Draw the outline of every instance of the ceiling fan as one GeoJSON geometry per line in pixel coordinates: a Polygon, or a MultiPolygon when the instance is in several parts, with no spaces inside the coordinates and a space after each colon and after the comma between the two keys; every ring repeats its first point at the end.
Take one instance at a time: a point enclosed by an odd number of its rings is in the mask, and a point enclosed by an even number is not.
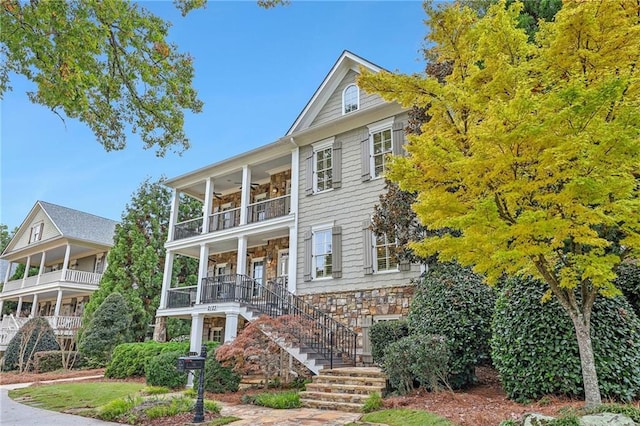
{"type": "MultiPolygon", "coordinates": [[[[260,186],[258,185],[260,184],[252,182],[250,183],[251,189],[255,189],[260,186]]],[[[242,182],[234,182],[235,184],[240,185],[239,189],[242,189],[242,182]]]]}

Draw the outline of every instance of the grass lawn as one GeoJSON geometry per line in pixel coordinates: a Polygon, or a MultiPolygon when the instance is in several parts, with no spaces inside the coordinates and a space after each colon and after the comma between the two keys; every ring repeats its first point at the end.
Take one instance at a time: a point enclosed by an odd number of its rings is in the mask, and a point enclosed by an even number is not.
{"type": "Polygon", "coordinates": [[[380,423],[392,426],[450,426],[454,424],[448,420],[425,411],[406,409],[389,409],[370,413],[364,415],[361,420],[364,421],[374,423],[380,423]]]}
{"type": "Polygon", "coordinates": [[[24,398],[27,399],[21,402],[36,407],[60,412],[73,409],[88,408],[96,408],[118,398],[122,398],[137,393],[146,386],[142,383],[126,382],[83,382],[81,383],[69,383],[50,385],[33,386],[9,391],[9,396],[14,399],[24,398]]]}

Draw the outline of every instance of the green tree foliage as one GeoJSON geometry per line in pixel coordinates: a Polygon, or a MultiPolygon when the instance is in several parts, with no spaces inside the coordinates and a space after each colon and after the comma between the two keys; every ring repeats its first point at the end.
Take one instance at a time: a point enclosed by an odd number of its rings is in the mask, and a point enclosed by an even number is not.
{"type": "Polygon", "coordinates": [[[483,283],[482,277],[454,263],[434,264],[419,285],[411,305],[407,321],[410,335],[442,335],[446,338],[450,353],[449,370],[449,384],[456,389],[476,382],[475,369],[476,365],[488,362],[490,355],[491,321],[495,298],[494,291],[483,283]]]}
{"type": "Polygon", "coordinates": [[[11,240],[11,239],[15,233],[15,229],[11,234],[8,230],[8,226],[5,224],[0,224],[0,254],[4,252],[5,249],[11,240]]]}
{"type": "Polygon", "coordinates": [[[130,306],[127,301],[120,293],[114,292],[109,295],[100,305],[93,316],[81,338],[79,345],[80,352],[95,364],[100,365],[104,365],[110,360],[113,349],[118,345],[125,342],[130,341],[132,332],[131,327],[132,318],[130,306]]]}
{"type": "MultiPolygon", "coordinates": [[[[154,323],[155,314],[160,301],[165,254],[164,244],[167,239],[171,199],[171,192],[159,181],[146,180],[140,186],[127,205],[121,221],[116,227],[113,246],[108,255],[108,266],[104,273],[98,290],[92,296],[83,313],[83,323],[89,323],[97,308],[110,293],[117,292],[123,295],[132,313],[131,336],[135,341],[142,341],[152,331],[149,325],[154,323]]],[[[178,256],[174,262],[174,281],[195,286],[197,279],[197,260],[178,256]]],[[[185,199],[180,204],[178,219],[202,217],[202,203],[192,199],[185,199]]]]}
{"type": "Polygon", "coordinates": [[[487,276],[488,282],[495,282],[503,275],[533,275],[544,280],[572,320],[579,345],[587,406],[601,403],[590,335],[591,310],[597,295],[614,296],[620,293],[613,284],[615,267],[623,258],[640,256],[640,184],[640,108],[640,80],[637,66],[640,56],[639,3],[631,1],[611,2],[566,2],[551,22],[540,22],[535,44],[529,43],[527,34],[517,26],[522,4],[514,3],[506,9],[504,2],[490,7],[482,19],[470,9],[454,5],[429,11],[431,54],[440,62],[452,61],[453,70],[443,83],[432,77],[363,73],[359,82],[362,88],[408,107],[415,105],[426,107],[430,120],[421,126],[422,134],[409,136],[408,157],[394,159],[387,177],[399,183],[401,189],[419,193],[414,208],[420,220],[431,229],[450,228],[460,234],[434,235],[412,246],[422,257],[437,253],[442,260],[456,260],[487,276]],[[574,297],[576,287],[584,297],[574,297]]]}
{"type": "MultiPolygon", "coordinates": [[[[201,112],[202,105],[192,84],[194,76],[193,59],[187,54],[179,52],[177,46],[167,41],[169,23],[152,14],[138,3],[123,0],[49,1],[30,1],[2,0],[0,14],[0,56],[0,96],[10,89],[9,80],[12,73],[24,76],[35,84],[36,90],[26,93],[31,101],[49,108],[58,115],[80,120],[92,130],[97,140],[108,150],[125,148],[127,132],[139,133],[145,148],[155,148],[158,156],[163,156],[169,147],[181,151],[189,147],[189,142],[184,132],[184,111],[201,112]]],[[[203,1],[179,1],[183,14],[203,1]]]]}
{"type": "Polygon", "coordinates": [[[29,371],[32,367],[34,356],[37,352],[46,351],[54,351],[60,349],[53,330],[47,321],[41,317],[35,317],[25,323],[10,341],[4,354],[3,369],[5,371],[19,369],[20,372],[29,371]]]}
{"type": "MultiPolygon", "coordinates": [[[[582,380],[578,347],[570,319],[565,314],[557,299],[541,302],[546,286],[541,283],[534,285],[526,279],[511,278],[502,286],[498,298],[493,322],[492,359],[500,375],[503,386],[509,397],[518,400],[534,399],[549,394],[579,396],[583,394],[582,380]]],[[[604,397],[626,401],[637,399],[640,394],[640,321],[623,295],[615,298],[599,298],[594,305],[592,323],[592,335],[595,360],[598,371],[600,391],[604,397]]]]}

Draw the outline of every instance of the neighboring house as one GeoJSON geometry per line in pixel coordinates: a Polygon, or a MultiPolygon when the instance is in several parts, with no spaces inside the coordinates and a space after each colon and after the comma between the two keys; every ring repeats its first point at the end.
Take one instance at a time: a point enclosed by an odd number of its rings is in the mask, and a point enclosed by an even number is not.
{"type": "Polygon", "coordinates": [[[10,263],[4,277],[4,285],[0,294],[0,312],[4,312],[8,301],[17,303],[15,310],[4,315],[0,327],[0,351],[4,350],[19,328],[31,317],[44,316],[58,335],[72,337],[80,326],[83,309],[90,296],[98,287],[102,274],[106,267],[107,253],[112,246],[117,222],[93,215],[42,201],[37,201],[0,257],[10,263]],[[24,275],[10,281],[10,276],[19,264],[24,265],[24,275]]]}
{"type": "Polygon", "coordinates": [[[295,315],[305,326],[293,337],[272,336],[315,373],[332,360],[359,364],[371,362],[367,329],[374,321],[396,319],[407,314],[414,288],[409,282],[420,274],[420,265],[399,264],[394,254],[394,236],[373,235],[369,228],[373,208],[384,189],[385,160],[388,154],[402,154],[407,111],[395,103],[387,103],[378,96],[365,93],[354,84],[361,67],[377,73],[382,68],[345,50],[285,136],[269,144],[164,182],[174,190],[162,294],[157,316],[192,318],[191,349],[197,352],[203,340],[231,341],[244,324],[260,315],[295,315]],[[177,281],[172,271],[174,258],[180,255],[199,259],[199,285],[189,287],[177,281]],[[204,203],[204,215],[177,223],[176,214],[181,193],[204,203]]]}

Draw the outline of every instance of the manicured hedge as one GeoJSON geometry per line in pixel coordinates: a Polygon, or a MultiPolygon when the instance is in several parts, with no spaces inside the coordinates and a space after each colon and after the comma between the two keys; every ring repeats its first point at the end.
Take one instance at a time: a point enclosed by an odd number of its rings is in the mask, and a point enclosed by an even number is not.
{"type": "Polygon", "coordinates": [[[454,388],[459,388],[476,382],[475,365],[489,362],[490,356],[491,320],[495,302],[495,291],[483,282],[483,278],[470,270],[455,263],[441,263],[433,266],[419,285],[411,305],[408,321],[409,335],[443,335],[446,339],[450,354],[449,369],[450,367],[449,384],[454,388]]]}
{"type": "Polygon", "coordinates": [[[393,321],[381,321],[372,325],[369,332],[371,344],[371,349],[373,361],[377,363],[381,363],[384,355],[384,351],[388,345],[397,341],[408,335],[408,325],[406,320],[397,320],[393,321]]]}
{"type": "Polygon", "coordinates": [[[45,318],[41,317],[36,317],[27,321],[10,341],[5,352],[3,367],[3,371],[11,371],[19,368],[19,360],[22,353],[23,370],[28,371],[32,369],[33,365],[33,357],[37,352],[46,351],[52,351],[60,349],[53,330],[45,318]]]}
{"type": "MultiPolygon", "coordinates": [[[[496,302],[496,310],[493,323],[492,356],[494,364],[500,375],[503,386],[509,397],[516,400],[534,399],[549,394],[556,394],[582,397],[583,391],[579,353],[573,324],[555,297],[545,303],[541,303],[541,299],[547,288],[545,284],[529,279],[512,278],[506,281],[496,302]]],[[[627,401],[640,396],[640,322],[633,309],[624,297],[609,299],[599,296],[596,300],[592,315],[592,341],[600,389],[603,397],[627,401]]]]}
{"type": "Polygon", "coordinates": [[[153,386],[162,386],[172,388],[184,387],[187,382],[187,373],[178,371],[176,367],[178,358],[185,355],[183,351],[170,351],[163,352],[155,356],[148,361],[145,367],[146,384],[153,386]]]}
{"type": "Polygon", "coordinates": [[[111,378],[123,378],[135,376],[145,376],[145,365],[154,357],[165,352],[180,352],[185,356],[189,350],[189,342],[176,342],[160,343],[153,341],[148,342],[128,343],[118,345],[113,352],[111,360],[105,371],[105,376],[111,378]]]}

